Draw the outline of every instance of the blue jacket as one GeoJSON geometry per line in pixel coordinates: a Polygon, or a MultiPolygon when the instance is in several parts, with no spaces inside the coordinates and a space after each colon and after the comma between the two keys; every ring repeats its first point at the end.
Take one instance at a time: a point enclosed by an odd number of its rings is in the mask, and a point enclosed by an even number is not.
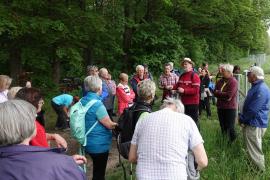
{"type": "Polygon", "coordinates": [[[247,96],[244,103],[242,115],[241,113],[239,117],[240,123],[242,123],[250,126],[262,128],[267,128],[268,124],[269,102],[270,104],[270,93],[269,89],[265,83],[261,80],[259,80],[253,83],[251,88],[248,92],[247,96]]]}
{"type": "Polygon", "coordinates": [[[63,150],[58,148],[54,149],[39,147],[35,146],[21,145],[13,145],[11,146],[0,147],[0,179],[3,180],[86,180],[86,176],[84,172],[80,170],[75,162],[72,157],[62,154],[63,150]]]}

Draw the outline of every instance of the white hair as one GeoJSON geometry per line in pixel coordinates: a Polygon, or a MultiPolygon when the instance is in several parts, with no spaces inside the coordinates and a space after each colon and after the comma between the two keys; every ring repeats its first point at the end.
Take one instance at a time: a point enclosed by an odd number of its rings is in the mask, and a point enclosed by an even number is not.
{"type": "Polygon", "coordinates": [[[141,69],[145,70],[144,69],[144,66],[140,65],[137,65],[136,68],[136,72],[137,72],[141,69]]]}
{"type": "Polygon", "coordinates": [[[101,68],[99,71],[99,76],[102,78],[107,78],[108,72],[109,71],[105,68],[101,68]]]}
{"type": "Polygon", "coordinates": [[[230,64],[223,64],[222,67],[223,70],[231,73],[232,74],[233,74],[233,70],[234,66],[230,64]]]}
{"type": "Polygon", "coordinates": [[[151,99],[153,99],[155,95],[156,87],[155,83],[149,79],[145,79],[147,80],[140,81],[138,84],[138,88],[137,91],[139,99],[143,101],[153,100],[151,99]]]}
{"type": "Polygon", "coordinates": [[[20,89],[21,89],[23,88],[19,86],[17,87],[13,87],[9,90],[7,95],[9,100],[14,99],[17,93],[20,89]]]}
{"type": "Polygon", "coordinates": [[[31,137],[34,133],[36,129],[35,123],[36,115],[36,108],[31,104],[26,101],[22,100],[11,100],[3,103],[0,103],[0,146],[5,146],[9,145],[18,144],[22,142],[26,139],[31,137]]]}
{"type": "Polygon", "coordinates": [[[176,111],[180,113],[184,113],[184,106],[182,102],[181,101],[181,100],[173,98],[168,98],[170,97],[166,98],[163,102],[162,106],[161,104],[161,109],[165,108],[171,105],[175,105],[176,109],[176,111]]]}
{"type": "Polygon", "coordinates": [[[87,76],[84,80],[84,84],[86,92],[87,91],[91,91],[96,93],[97,92],[101,89],[102,89],[102,80],[97,76],[87,76]]]}

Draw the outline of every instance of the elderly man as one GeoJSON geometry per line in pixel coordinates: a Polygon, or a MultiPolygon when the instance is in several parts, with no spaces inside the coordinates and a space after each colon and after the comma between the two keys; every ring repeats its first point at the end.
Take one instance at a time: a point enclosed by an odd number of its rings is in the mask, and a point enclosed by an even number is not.
{"type": "Polygon", "coordinates": [[[194,152],[195,159],[198,165],[197,167],[198,171],[207,166],[208,162],[207,156],[203,144],[203,140],[193,120],[188,116],[183,114],[184,110],[184,107],[180,100],[170,99],[164,100],[163,109],[148,115],[138,121],[131,143],[129,158],[129,162],[137,162],[136,175],[138,179],[187,179],[186,164],[186,159],[187,154],[189,148],[194,152]]]}
{"type": "Polygon", "coordinates": [[[166,63],[164,66],[164,73],[160,76],[159,83],[159,88],[163,90],[163,95],[162,100],[163,100],[168,97],[171,97],[173,93],[172,93],[174,85],[178,82],[178,77],[175,73],[171,73],[171,67],[169,63],[166,63]]]}
{"type": "Polygon", "coordinates": [[[222,133],[224,135],[229,135],[229,138],[231,142],[235,140],[236,139],[235,124],[236,113],[237,105],[237,96],[238,84],[237,80],[233,77],[233,66],[229,64],[224,64],[222,67],[221,71],[222,75],[223,78],[217,82],[214,92],[214,94],[217,99],[217,106],[218,116],[222,133]]]}
{"type": "Polygon", "coordinates": [[[132,77],[131,81],[130,79],[131,86],[135,94],[135,97],[134,102],[138,101],[137,86],[139,82],[144,80],[145,79],[144,74],[144,66],[140,65],[137,65],[136,68],[136,74],[132,77]]]}
{"type": "Polygon", "coordinates": [[[189,58],[184,58],[181,64],[185,72],[179,77],[178,83],[173,87],[180,93],[181,99],[185,107],[185,114],[189,116],[194,120],[198,127],[199,129],[199,118],[198,120],[199,112],[199,103],[200,97],[199,99],[200,85],[200,79],[198,75],[198,74],[193,71],[194,62],[189,58]]]}
{"type": "Polygon", "coordinates": [[[239,117],[239,121],[243,128],[243,133],[249,155],[250,155],[251,159],[258,168],[263,171],[265,170],[265,166],[264,155],[262,149],[262,139],[266,131],[268,124],[268,118],[270,98],[270,93],[269,89],[263,80],[264,78],[264,71],[260,67],[254,66],[249,69],[248,75],[248,80],[252,85],[251,89],[249,90],[246,98],[244,103],[243,110],[239,117]]]}

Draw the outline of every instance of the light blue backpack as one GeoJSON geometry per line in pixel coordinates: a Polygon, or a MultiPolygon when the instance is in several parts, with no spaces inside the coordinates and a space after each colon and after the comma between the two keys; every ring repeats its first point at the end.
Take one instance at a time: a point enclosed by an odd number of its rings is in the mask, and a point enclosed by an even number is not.
{"type": "Polygon", "coordinates": [[[90,100],[84,107],[81,102],[82,101],[77,102],[76,104],[71,107],[70,112],[70,122],[71,134],[81,145],[85,147],[87,144],[87,136],[94,128],[98,123],[98,121],[96,121],[92,127],[86,132],[85,131],[85,117],[86,113],[91,106],[92,106],[97,102],[100,100],[90,100]]]}

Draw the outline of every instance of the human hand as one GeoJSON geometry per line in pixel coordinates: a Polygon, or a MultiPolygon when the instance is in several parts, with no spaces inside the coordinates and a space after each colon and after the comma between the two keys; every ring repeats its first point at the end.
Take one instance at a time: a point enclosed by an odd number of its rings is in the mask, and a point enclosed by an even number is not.
{"type": "Polygon", "coordinates": [[[178,89],[179,94],[180,93],[184,93],[184,89],[180,87],[178,89]]]}
{"type": "Polygon", "coordinates": [[[65,139],[61,136],[58,134],[52,134],[52,140],[54,140],[55,141],[58,148],[62,148],[61,147],[66,149],[67,147],[67,143],[65,139]]]}
{"type": "Polygon", "coordinates": [[[87,163],[87,160],[85,156],[75,154],[75,155],[72,156],[74,160],[77,165],[81,165],[87,163]]]}

